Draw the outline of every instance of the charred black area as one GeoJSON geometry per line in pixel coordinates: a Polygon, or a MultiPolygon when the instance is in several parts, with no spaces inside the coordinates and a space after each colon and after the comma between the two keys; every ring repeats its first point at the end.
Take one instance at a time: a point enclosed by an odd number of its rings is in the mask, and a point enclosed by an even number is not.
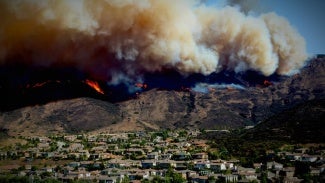
{"type": "Polygon", "coordinates": [[[19,64],[0,66],[0,111],[8,111],[26,106],[44,104],[53,101],[83,97],[89,97],[103,100],[111,102],[118,102],[136,98],[138,93],[148,90],[155,89],[165,90],[186,91],[198,83],[217,84],[238,84],[247,87],[262,85],[264,80],[278,81],[281,77],[277,75],[273,75],[269,77],[265,77],[257,72],[251,71],[243,73],[238,73],[227,71],[223,71],[218,73],[214,73],[207,76],[200,74],[194,74],[185,76],[174,70],[166,70],[154,73],[147,73],[143,75],[143,81],[148,86],[145,88],[136,88],[133,83],[113,85],[107,85],[105,81],[97,80],[92,78],[84,72],[74,67],[64,66],[44,67],[19,64]],[[84,82],[88,79],[96,81],[104,91],[104,94],[98,93],[84,82]],[[130,86],[137,89],[135,90],[129,90],[130,86]]]}
{"type": "Polygon", "coordinates": [[[53,101],[65,99],[68,99],[86,96],[97,98],[99,98],[97,94],[90,88],[86,84],[82,82],[87,76],[81,72],[74,68],[70,67],[44,68],[46,67],[32,67],[25,65],[8,65],[0,67],[0,111],[6,111],[11,110],[25,106],[43,104],[53,101]]]}
{"type": "Polygon", "coordinates": [[[267,80],[273,82],[278,82],[284,79],[286,77],[275,74],[267,77],[258,72],[254,71],[248,71],[240,73],[236,73],[232,71],[225,70],[217,73],[213,73],[209,75],[194,74],[187,76],[182,75],[178,72],[174,70],[166,70],[162,72],[152,73],[146,74],[144,82],[147,83],[149,88],[156,88],[164,90],[179,90],[183,88],[189,88],[194,87],[197,83],[218,84],[236,84],[241,85],[245,87],[254,87],[258,85],[263,85],[264,81],[267,80]]]}

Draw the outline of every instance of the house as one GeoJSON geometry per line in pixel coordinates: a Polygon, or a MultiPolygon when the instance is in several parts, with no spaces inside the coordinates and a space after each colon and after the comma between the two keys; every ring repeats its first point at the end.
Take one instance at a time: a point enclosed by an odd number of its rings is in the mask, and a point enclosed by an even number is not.
{"type": "Polygon", "coordinates": [[[262,165],[262,163],[254,163],[253,166],[255,169],[260,169],[262,165]]]}
{"type": "Polygon", "coordinates": [[[90,172],[83,170],[79,170],[75,171],[70,171],[64,176],[67,177],[69,179],[83,179],[89,177],[90,177],[90,172]]]}
{"type": "Polygon", "coordinates": [[[227,175],[222,175],[218,176],[218,179],[222,180],[220,181],[223,182],[227,182],[225,183],[232,182],[237,182],[238,180],[238,175],[229,174],[227,175]]]}
{"type": "Polygon", "coordinates": [[[100,153],[100,157],[104,160],[115,158],[116,156],[110,153],[100,153]]]}
{"type": "Polygon", "coordinates": [[[122,169],[128,167],[128,162],[126,160],[112,159],[107,162],[107,167],[112,168],[118,168],[122,169]]]}
{"type": "Polygon", "coordinates": [[[80,143],[74,143],[70,144],[70,146],[68,147],[68,151],[71,152],[76,152],[80,150],[83,150],[84,148],[84,146],[80,143]]]}
{"type": "Polygon", "coordinates": [[[277,180],[278,176],[274,173],[270,171],[267,171],[267,176],[268,182],[275,182],[277,180]]]}
{"type": "Polygon", "coordinates": [[[7,157],[7,152],[5,151],[1,151],[0,154],[0,159],[6,159],[7,157]]]}
{"type": "Polygon", "coordinates": [[[318,176],[322,173],[322,169],[320,167],[316,167],[318,168],[311,167],[310,172],[311,175],[314,176],[318,176]]]}
{"type": "Polygon", "coordinates": [[[208,176],[200,176],[196,175],[198,176],[191,177],[191,183],[208,183],[208,176]]]}
{"type": "Polygon", "coordinates": [[[50,148],[50,146],[48,142],[40,142],[39,144],[38,142],[37,148],[40,150],[45,150],[50,148]]]}
{"type": "Polygon", "coordinates": [[[280,169],[279,175],[283,177],[293,177],[294,176],[295,168],[296,167],[287,167],[283,168],[281,171],[280,169]]]}
{"type": "Polygon", "coordinates": [[[167,160],[172,158],[172,154],[168,153],[164,154],[161,154],[160,157],[162,159],[167,159],[167,160]]]}
{"type": "Polygon", "coordinates": [[[98,137],[97,141],[100,142],[105,142],[106,144],[107,138],[107,137],[100,136],[102,137],[98,137]]]}
{"type": "Polygon", "coordinates": [[[187,168],[187,162],[185,161],[175,161],[176,166],[175,169],[178,170],[186,170],[187,168]]]}
{"type": "Polygon", "coordinates": [[[208,145],[206,143],[208,142],[205,140],[193,140],[192,143],[192,145],[198,148],[200,148],[204,151],[206,151],[208,149],[208,145]]]}
{"type": "Polygon", "coordinates": [[[41,155],[42,158],[52,158],[54,156],[54,152],[42,152],[41,155]]]}
{"type": "Polygon", "coordinates": [[[192,158],[195,159],[203,159],[207,160],[208,158],[208,154],[203,152],[201,153],[197,153],[192,155],[192,158]]]}
{"type": "Polygon", "coordinates": [[[75,168],[80,166],[80,162],[71,162],[67,165],[70,167],[75,168]]]}
{"type": "Polygon", "coordinates": [[[89,159],[92,160],[99,160],[101,158],[101,154],[97,153],[92,153],[91,155],[90,153],[89,159]]]}
{"type": "Polygon", "coordinates": [[[146,145],[148,146],[142,147],[142,148],[145,153],[150,153],[155,149],[151,146],[150,146],[146,145]]]}
{"type": "Polygon", "coordinates": [[[173,154],[172,159],[177,160],[175,161],[190,160],[191,158],[191,157],[190,153],[186,152],[182,151],[184,152],[180,152],[173,154]]]}
{"type": "Polygon", "coordinates": [[[75,135],[67,135],[69,136],[64,136],[64,139],[71,142],[75,141],[77,138],[77,136],[75,135]]]}
{"type": "Polygon", "coordinates": [[[96,142],[97,141],[97,137],[95,136],[89,136],[88,138],[87,136],[87,141],[90,142],[96,142]]]}
{"type": "Polygon", "coordinates": [[[194,162],[194,168],[198,170],[207,169],[211,168],[210,167],[210,161],[206,160],[207,161],[198,161],[194,162]]]}
{"type": "Polygon", "coordinates": [[[94,163],[91,161],[82,161],[78,163],[81,164],[78,166],[83,167],[85,168],[88,167],[94,163]]]}
{"type": "Polygon", "coordinates": [[[132,154],[139,155],[144,155],[145,154],[143,150],[139,148],[130,148],[126,150],[126,153],[130,155],[132,154]]]}
{"type": "Polygon", "coordinates": [[[156,165],[156,160],[142,160],[141,162],[141,166],[143,169],[147,169],[156,167],[157,163],[156,165]]]}
{"type": "Polygon", "coordinates": [[[235,167],[234,168],[234,163],[230,162],[226,162],[225,165],[227,169],[234,169],[235,167]]]}
{"type": "Polygon", "coordinates": [[[38,138],[41,144],[42,143],[50,143],[51,141],[51,139],[47,137],[38,137],[38,138]]]}
{"type": "Polygon", "coordinates": [[[301,154],[305,153],[307,153],[305,152],[309,149],[307,148],[301,148],[293,150],[297,153],[303,153],[301,154]]]}
{"type": "Polygon", "coordinates": [[[274,162],[267,162],[267,169],[272,170],[281,170],[283,168],[283,164],[279,163],[272,161],[274,162]]]}
{"type": "Polygon", "coordinates": [[[246,180],[250,181],[257,180],[257,175],[255,169],[251,168],[238,167],[237,173],[241,179],[242,180],[246,180]]]}
{"type": "Polygon", "coordinates": [[[227,169],[225,163],[221,162],[211,162],[210,167],[211,170],[215,172],[220,172],[227,169]]]}
{"type": "Polygon", "coordinates": [[[151,159],[158,160],[159,156],[159,153],[157,152],[154,152],[147,154],[147,159],[151,159]]]}
{"type": "Polygon", "coordinates": [[[306,162],[316,162],[318,158],[317,156],[308,155],[304,155],[301,157],[301,161],[306,162]]]}
{"type": "Polygon", "coordinates": [[[119,177],[114,176],[116,177],[101,176],[100,176],[96,179],[98,179],[99,183],[119,183],[120,181],[119,177]]]}
{"type": "Polygon", "coordinates": [[[145,179],[149,178],[150,174],[149,171],[145,170],[137,169],[132,169],[134,170],[130,170],[129,175],[128,175],[130,180],[138,180],[145,179]]]}
{"type": "Polygon", "coordinates": [[[90,154],[88,150],[80,149],[82,150],[77,151],[80,155],[81,156],[85,156],[87,158],[91,157],[90,156],[90,154]]]}
{"type": "Polygon", "coordinates": [[[161,160],[157,162],[158,165],[156,166],[162,169],[169,169],[167,168],[171,167],[175,168],[176,166],[176,165],[175,161],[171,160],[161,160]]]}
{"type": "Polygon", "coordinates": [[[50,173],[54,171],[54,167],[52,167],[46,166],[48,167],[43,167],[41,170],[44,172],[49,172],[50,173]]]}
{"type": "Polygon", "coordinates": [[[301,158],[302,154],[298,153],[289,153],[285,155],[285,158],[291,161],[301,161],[301,158]]]}
{"type": "Polygon", "coordinates": [[[102,152],[100,153],[105,152],[106,152],[107,148],[107,146],[105,145],[100,145],[102,146],[97,146],[92,148],[91,151],[92,152],[98,152],[96,153],[102,152]]]}
{"type": "Polygon", "coordinates": [[[100,174],[103,175],[110,177],[119,176],[126,174],[127,173],[122,173],[122,170],[119,170],[115,168],[110,168],[102,170],[100,174]]]}
{"type": "Polygon", "coordinates": [[[187,179],[185,180],[189,180],[191,176],[192,177],[193,177],[197,175],[198,174],[194,171],[188,170],[182,170],[178,171],[175,171],[183,177],[181,178],[187,179]]]}
{"type": "Polygon", "coordinates": [[[106,145],[107,150],[118,150],[118,145],[116,144],[107,144],[107,147],[106,145]]]}

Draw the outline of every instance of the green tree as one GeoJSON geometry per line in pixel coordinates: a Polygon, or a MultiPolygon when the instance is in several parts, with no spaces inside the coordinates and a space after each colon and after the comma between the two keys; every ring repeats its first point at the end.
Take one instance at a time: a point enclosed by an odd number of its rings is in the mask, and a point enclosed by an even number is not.
{"type": "Polygon", "coordinates": [[[42,172],[40,175],[42,179],[44,179],[52,176],[53,175],[49,172],[42,172]]]}
{"type": "Polygon", "coordinates": [[[213,176],[209,176],[208,178],[208,182],[211,183],[215,183],[216,181],[215,177],[213,176]]]}
{"type": "Polygon", "coordinates": [[[130,181],[130,180],[128,176],[124,176],[124,177],[121,182],[122,183],[129,183],[130,181]]]}
{"type": "Polygon", "coordinates": [[[188,133],[186,130],[182,130],[179,132],[179,136],[182,137],[186,137],[188,133]]]}
{"type": "Polygon", "coordinates": [[[167,171],[166,173],[165,180],[166,182],[175,183],[184,183],[182,182],[187,181],[181,176],[182,175],[176,172],[170,167],[167,171]]]}
{"type": "Polygon", "coordinates": [[[36,166],[32,166],[31,169],[31,171],[36,171],[38,168],[36,166]]]}

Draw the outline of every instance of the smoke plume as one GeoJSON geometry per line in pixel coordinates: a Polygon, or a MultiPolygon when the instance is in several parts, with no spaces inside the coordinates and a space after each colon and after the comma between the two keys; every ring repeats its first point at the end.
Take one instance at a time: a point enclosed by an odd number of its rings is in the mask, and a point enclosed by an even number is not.
{"type": "Polygon", "coordinates": [[[49,67],[65,65],[73,66],[88,73],[93,77],[115,83],[127,81],[131,78],[138,78],[145,72],[158,72],[168,69],[174,70],[186,76],[195,73],[206,75],[223,70],[229,70],[237,72],[252,70],[259,72],[266,76],[276,73],[283,75],[289,75],[295,73],[303,66],[306,59],[305,42],[296,30],[292,28],[286,19],[273,13],[263,14],[258,17],[246,15],[237,9],[228,6],[222,9],[216,9],[192,0],[97,0],[93,1],[81,0],[13,0],[9,1],[0,1],[0,15],[2,19],[0,26],[0,64],[4,65],[21,63],[31,65],[49,67]]]}

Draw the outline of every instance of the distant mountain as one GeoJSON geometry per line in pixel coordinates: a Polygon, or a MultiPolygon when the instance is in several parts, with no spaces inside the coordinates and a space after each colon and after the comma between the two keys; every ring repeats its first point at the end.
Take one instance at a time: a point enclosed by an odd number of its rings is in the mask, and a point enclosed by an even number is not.
{"type": "MultiPolygon", "coordinates": [[[[284,78],[278,82],[268,84],[268,87],[262,86],[248,87],[245,89],[238,89],[231,87],[211,90],[209,93],[201,93],[189,90],[180,91],[153,89],[142,93],[132,99],[114,103],[107,102],[107,101],[84,97],[80,98],[55,101],[47,103],[24,107],[0,113],[0,128],[2,132],[11,135],[36,134],[75,133],[94,131],[98,132],[103,131],[128,131],[167,128],[173,129],[177,128],[188,129],[225,129],[242,127],[248,125],[254,125],[266,121],[279,118],[283,121],[292,117],[295,112],[281,113],[288,110],[309,110],[310,101],[318,102],[325,99],[324,91],[325,87],[325,58],[314,58],[307,65],[300,73],[293,76],[284,78]]],[[[317,112],[310,109],[311,116],[317,112]]]]}

